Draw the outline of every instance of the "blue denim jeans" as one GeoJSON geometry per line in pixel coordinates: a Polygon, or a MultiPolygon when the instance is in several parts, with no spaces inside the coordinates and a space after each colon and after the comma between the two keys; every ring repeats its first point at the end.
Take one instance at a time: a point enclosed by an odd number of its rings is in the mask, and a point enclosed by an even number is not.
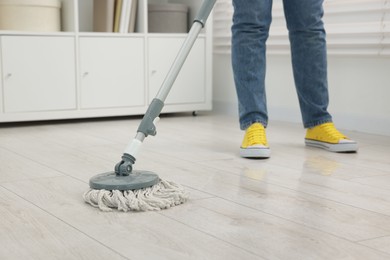
{"type": "MultiPolygon", "coordinates": [[[[327,70],[326,35],[322,21],[323,11],[323,0],[283,0],[284,9],[289,35],[291,49],[293,73],[296,89],[298,96],[304,128],[309,128],[327,122],[331,122],[332,118],[327,109],[329,101],[328,94],[327,70]]],[[[232,32],[232,65],[238,100],[240,128],[244,130],[254,122],[262,123],[266,127],[268,123],[265,84],[266,62],[266,41],[268,37],[272,18],[271,12],[272,8],[272,0],[233,0],[234,10],[232,32]]]]}

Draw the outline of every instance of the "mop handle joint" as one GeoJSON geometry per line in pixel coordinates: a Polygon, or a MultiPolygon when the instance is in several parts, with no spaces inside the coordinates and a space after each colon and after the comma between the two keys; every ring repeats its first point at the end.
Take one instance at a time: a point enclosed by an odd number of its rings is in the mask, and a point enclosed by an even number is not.
{"type": "Polygon", "coordinates": [[[132,167],[135,162],[136,159],[131,155],[126,153],[124,153],[120,162],[115,165],[115,172],[117,176],[128,176],[132,171],[132,167]]]}
{"type": "Polygon", "coordinates": [[[204,0],[204,1],[195,19],[194,18],[194,22],[197,22],[203,25],[201,26],[204,27],[206,23],[208,17],[211,12],[216,1],[217,0],[204,0]]]}
{"type": "Polygon", "coordinates": [[[157,134],[156,127],[155,123],[158,121],[158,117],[160,114],[164,105],[164,102],[157,98],[154,98],[151,103],[144,116],[137,131],[143,133],[146,138],[149,135],[155,136],[157,134]]]}

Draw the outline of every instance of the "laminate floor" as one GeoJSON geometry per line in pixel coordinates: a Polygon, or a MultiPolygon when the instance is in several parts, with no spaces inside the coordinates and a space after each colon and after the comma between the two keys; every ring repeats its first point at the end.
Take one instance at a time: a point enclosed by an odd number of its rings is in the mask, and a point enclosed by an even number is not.
{"type": "Polygon", "coordinates": [[[361,144],[358,153],[338,154],[303,146],[304,129],[298,124],[271,122],[266,132],[272,151],[271,158],[266,160],[254,160],[239,158],[238,151],[243,135],[238,126],[237,118],[203,113],[195,118],[187,114],[165,115],[159,123],[157,136],[146,138],[134,168],[155,171],[161,178],[181,183],[192,195],[187,203],[170,209],[156,212],[102,212],[84,203],[82,195],[88,188],[88,179],[101,172],[110,171],[119,160],[124,148],[135,133],[140,121],[139,117],[105,119],[60,121],[10,124],[0,124],[0,259],[231,259],[390,259],[390,137],[343,131],[361,144]]]}

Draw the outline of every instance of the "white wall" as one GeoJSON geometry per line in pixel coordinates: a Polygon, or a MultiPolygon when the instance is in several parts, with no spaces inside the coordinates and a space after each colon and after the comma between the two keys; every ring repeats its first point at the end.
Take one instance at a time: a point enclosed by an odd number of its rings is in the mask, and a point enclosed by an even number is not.
{"type": "MultiPolygon", "coordinates": [[[[328,56],[328,67],[330,102],[329,110],[338,128],[363,132],[390,136],[390,58],[328,56]]],[[[266,83],[268,106],[270,121],[274,120],[294,122],[301,122],[301,118],[292,73],[290,57],[286,55],[269,55],[267,62],[267,74],[266,83]]],[[[237,115],[237,99],[233,79],[230,59],[230,55],[224,54],[214,54],[214,80],[213,84],[214,90],[213,97],[215,110],[219,112],[237,115]]]]}

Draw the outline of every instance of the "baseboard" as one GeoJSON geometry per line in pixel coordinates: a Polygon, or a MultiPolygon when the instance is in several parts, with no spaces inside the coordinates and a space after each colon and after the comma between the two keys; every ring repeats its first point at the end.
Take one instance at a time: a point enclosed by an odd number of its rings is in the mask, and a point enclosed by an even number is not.
{"type": "MultiPolygon", "coordinates": [[[[332,116],[335,123],[339,129],[379,135],[390,136],[390,118],[381,118],[369,117],[362,115],[356,115],[346,114],[338,112],[332,112],[332,116]]],[[[269,121],[279,121],[302,124],[299,108],[283,108],[270,106],[268,107],[269,117],[269,121]]],[[[213,112],[218,114],[222,114],[234,116],[238,116],[238,106],[236,102],[222,101],[214,101],[213,104],[214,107],[213,112]]]]}

